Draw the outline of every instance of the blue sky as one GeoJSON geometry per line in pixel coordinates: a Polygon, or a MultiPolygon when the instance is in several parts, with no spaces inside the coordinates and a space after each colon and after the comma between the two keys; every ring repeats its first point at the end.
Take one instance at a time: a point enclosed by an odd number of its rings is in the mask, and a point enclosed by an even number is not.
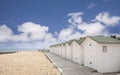
{"type": "Polygon", "coordinates": [[[120,33],[120,4],[120,0],[0,0],[0,36],[4,36],[0,39],[0,47],[3,48],[33,48],[31,49],[38,48],[45,48],[49,46],[51,44],[69,40],[72,39],[76,39],[81,36],[90,35],[110,35],[114,34],[119,35],[120,33]],[[94,28],[98,30],[96,31],[92,31],[94,28]],[[27,30],[27,27],[31,29],[31,30],[27,30]],[[36,36],[38,35],[44,35],[42,36],[36,36]],[[33,32],[32,29],[33,27],[33,32]],[[52,39],[50,40],[47,39],[52,39]]]}

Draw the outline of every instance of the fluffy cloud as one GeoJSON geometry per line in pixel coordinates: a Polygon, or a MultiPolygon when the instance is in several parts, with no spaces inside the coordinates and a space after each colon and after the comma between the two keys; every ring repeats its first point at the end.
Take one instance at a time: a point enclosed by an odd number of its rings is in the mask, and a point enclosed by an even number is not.
{"type": "Polygon", "coordinates": [[[5,25],[0,25],[0,42],[7,42],[8,41],[12,38],[13,34],[12,30],[8,27],[5,25]]]}
{"type": "Polygon", "coordinates": [[[93,23],[84,23],[80,24],[77,26],[78,28],[79,29],[83,31],[84,31],[84,35],[98,35],[104,32],[101,32],[105,29],[105,25],[104,27],[100,22],[95,22],[93,23]]]}
{"type": "Polygon", "coordinates": [[[103,30],[104,31],[104,35],[107,31],[105,31],[105,29],[106,27],[99,22],[93,22],[87,23],[83,21],[82,16],[84,13],[82,12],[78,12],[76,13],[70,13],[67,15],[71,18],[68,19],[68,23],[70,23],[69,27],[61,30],[59,34],[58,35],[58,40],[63,41],[65,41],[73,39],[79,39],[80,36],[84,36],[87,35],[85,36],[90,35],[98,35],[103,34],[103,30]]]}
{"type": "Polygon", "coordinates": [[[70,28],[65,28],[67,29],[62,29],[59,34],[58,37],[58,39],[63,41],[67,40],[69,36],[73,33],[73,30],[70,28]]]}
{"type": "Polygon", "coordinates": [[[21,24],[23,25],[19,25],[18,30],[20,33],[21,34],[13,34],[13,32],[10,28],[5,25],[1,25],[0,28],[0,37],[1,35],[0,40],[0,42],[7,42],[9,41],[14,42],[12,46],[15,46],[17,49],[17,45],[20,47],[18,48],[22,48],[23,45],[23,49],[25,47],[29,48],[29,46],[33,48],[36,48],[34,47],[39,48],[37,47],[42,48],[39,46],[42,46],[43,49],[43,46],[42,45],[46,45],[48,48],[48,44],[51,44],[51,42],[54,43],[57,41],[55,37],[54,39],[54,35],[48,32],[49,28],[45,26],[39,25],[41,24],[37,24],[30,22],[26,22],[26,23],[21,24]],[[38,41],[40,42],[37,42],[38,41]]]}
{"type": "Polygon", "coordinates": [[[51,42],[56,41],[56,38],[53,37],[55,36],[48,32],[49,28],[47,26],[43,26],[39,24],[36,24],[31,22],[28,22],[24,23],[18,27],[18,31],[23,33],[20,33],[22,34],[16,35],[13,37],[15,40],[16,41],[39,41],[50,42],[53,41],[51,42]]]}
{"type": "Polygon", "coordinates": [[[67,37],[71,34],[72,34],[73,30],[70,28],[65,28],[67,29],[62,29],[60,32],[60,36],[59,34],[60,39],[64,39],[62,38],[67,37]]]}
{"type": "MultiPolygon", "coordinates": [[[[82,35],[99,35],[99,34],[102,34],[106,27],[99,22],[96,22],[96,21],[95,22],[90,22],[90,23],[85,22],[82,19],[83,12],[72,13],[68,14],[71,17],[68,19],[68,22],[72,25],[70,27],[74,26],[73,30],[74,30],[75,33],[77,29],[83,32],[83,33],[81,33],[79,32],[79,34],[82,36],[82,35]],[[76,28],[78,28],[76,29],[76,28]]],[[[67,35],[64,33],[62,35],[67,35]]]]}
{"type": "Polygon", "coordinates": [[[81,16],[85,13],[81,12],[78,12],[76,13],[70,13],[67,15],[71,18],[68,19],[68,23],[72,24],[71,25],[75,27],[77,25],[81,23],[83,22],[81,21],[83,21],[81,16]]]}
{"type": "Polygon", "coordinates": [[[120,17],[118,16],[112,16],[107,12],[101,12],[103,13],[99,13],[96,17],[95,20],[103,23],[106,25],[111,26],[117,25],[120,21],[120,17]]]}
{"type": "Polygon", "coordinates": [[[88,6],[87,9],[91,9],[95,7],[95,5],[92,1],[88,6]]]}
{"type": "Polygon", "coordinates": [[[51,33],[46,33],[48,34],[44,37],[44,41],[47,42],[56,42],[58,40],[55,38],[54,37],[51,33]]]}
{"type": "Polygon", "coordinates": [[[29,42],[30,40],[30,38],[29,38],[27,33],[20,33],[22,34],[12,36],[11,40],[14,42],[22,41],[23,42],[29,42]]]}
{"type": "Polygon", "coordinates": [[[39,25],[40,24],[36,24],[31,22],[25,22],[27,23],[23,23],[23,24],[19,26],[18,31],[28,34],[29,34],[29,38],[32,40],[38,40],[45,39],[43,38],[47,35],[48,29],[48,27],[39,25]]]}
{"type": "Polygon", "coordinates": [[[78,38],[82,35],[78,32],[75,32],[74,29],[70,28],[65,28],[67,29],[62,29],[59,34],[58,36],[58,40],[63,41],[67,41],[73,39],[80,39],[78,38]]]}
{"type": "Polygon", "coordinates": [[[78,12],[76,13],[71,13],[67,14],[71,17],[68,19],[68,23],[70,23],[70,27],[74,26],[73,31],[74,29],[74,33],[75,32],[79,30],[83,32],[81,33],[80,31],[79,34],[82,35],[103,35],[101,34],[105,35],[108,35],[110,33],[107,31],[107,27],[112,26],[114,26],[120,23],[120,17],[118,16],[112,16],[107,12],[102,12],[97,15],[94,20],[90,20],[92,21],[88,23],[83,21],[82,16],[84,13],[82,12],[78,12]]]}

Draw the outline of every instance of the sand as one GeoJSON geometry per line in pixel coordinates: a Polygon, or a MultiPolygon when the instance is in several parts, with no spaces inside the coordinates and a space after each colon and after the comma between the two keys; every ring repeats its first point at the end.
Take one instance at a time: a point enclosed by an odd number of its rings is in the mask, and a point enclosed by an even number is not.
{"type": "Polygon", "coordinates": [[[0,57],[0,75],[60,75],[60,73],[51,62],[47,58],[44,53],[40,52],[17,52],[19,53],[5,54],[1,54],[0,57]]]}

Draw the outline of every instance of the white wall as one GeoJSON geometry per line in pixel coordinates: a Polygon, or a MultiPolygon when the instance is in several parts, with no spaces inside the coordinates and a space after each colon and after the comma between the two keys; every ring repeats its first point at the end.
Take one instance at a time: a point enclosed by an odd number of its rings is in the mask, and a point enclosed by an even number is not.
{"type": "Polygon", "coordinates": [[[71,43],[72,51],[73,54],[71,55],[73,56],[72,60],[75,62],[80,63],[78,64],[82,64],[82,48],[79,44],[74,41],[71,43]]]}
{"type": "Polygon", "coordinates": [[[65,44],[66,50],[66,59],[72,60],[72,51],[71,46],[67,43],[65,44]]]}
{"type": "Polygon", "coordinates": [[[99,50],[99,57],[100,55],[98,62],[99,60],[99,66],[98,71],[102,73],[109,72],[120,72],[120,44],[101,44],[101,50],[99,50]],[[103,48],[103,46],[107,46],[107,52],[103,52],[102,46],[103,48]]]}
{"type": "Polygon", "coordinates": [[[97,70],[98,66],[98,51],[100,48],[99,44],[93,40],[89,39],[91,38],[86,38],[82,44],[84,50],[83,53],[84,53],[83,56],[83,60],[84,66],[87,66],[97,70]]]}
{"type": "Polygon", "coordinates": [[[51,48],[51,52],[53,53],[53,45],[51,48]]]}
{"type": "Polygon", "coordinates": [[[52,51],[52,47],[49,47],[49,51],[51,52],[52,51]]]}
{"type": "Polygon", "coordinates": [[[62,43],[61,47],[62,53],[62,57],[66,57],[65,56],[66,52],[65,54],[66,50],[65,52],[65,47],[62,43]]]}
{"type": "Polygon", "coordinates": [[[58,46],[56,46],[56,55],[60,55],[57,53],[59,53],[58,48],[58,46]]]}
{"type": "Polygon", "coordinates": [[[54,52],[56,55],[56,47],[54,45],[54,52]]]}
{"type": "Polygon", "coordinates": [[[62,46],[58,45],[58,55],[61,56],[62,54],[61,55],[62,50],[61,52],[61,47],[62,46]]]}
{"type": "Polygon", "coordinates": [[[54,45],[52,48],[52,52],[54,53],[54,45]]]}
{"type": "Polygon", "coordinates": [[[60,56],[62,56],[62,47],[61,44],[59,50],[60,48],[60,56]]]}
{"type": "Polygon", "coordinates": [[[56,53],[56,48],[57,47],[53,46],[53,51],[55,55],[56,53]]]}
{"type": "Polygon", "coordinates": [[[57,48],[58,46],[58,54],[60,57],[60,46],[58,44],[57,48]]]}

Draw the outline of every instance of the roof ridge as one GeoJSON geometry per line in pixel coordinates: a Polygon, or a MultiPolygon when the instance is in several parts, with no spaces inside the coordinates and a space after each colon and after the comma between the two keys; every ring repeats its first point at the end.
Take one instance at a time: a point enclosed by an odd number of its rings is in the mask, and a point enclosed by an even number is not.
{"type": "Polygon", "coordinates": [[[115,39],[109,36],[87,36],[90,38],[99,43],[110,44],[120,44],[120,41],[117,39],[115,39]]]}

